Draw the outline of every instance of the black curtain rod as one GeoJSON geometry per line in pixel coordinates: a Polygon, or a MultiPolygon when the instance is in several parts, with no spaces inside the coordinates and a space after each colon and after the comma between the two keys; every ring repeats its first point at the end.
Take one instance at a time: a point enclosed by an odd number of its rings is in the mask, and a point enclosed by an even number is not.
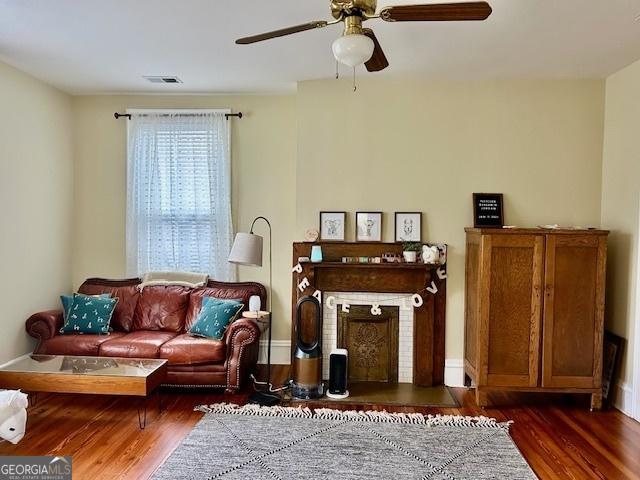
{"type": "MultiPolygon", "coordinates": [[[[237,113],[231,113],[225,114],[225,117],[228,121],[230,117],[236,117],[240,119],[244,118],[243,117],[242,111],[237,113]]],[[[117,119],[124,117],[128,118],[130,121],[132,114],[121,114],[117,112],[114,113],[114,118],[117,119]]],[[[175,114],[178,115],[192,115],[190,114],[175,114]]],[[[171,114],[167,114],[165,115],[169,115],[171,114]]]]}

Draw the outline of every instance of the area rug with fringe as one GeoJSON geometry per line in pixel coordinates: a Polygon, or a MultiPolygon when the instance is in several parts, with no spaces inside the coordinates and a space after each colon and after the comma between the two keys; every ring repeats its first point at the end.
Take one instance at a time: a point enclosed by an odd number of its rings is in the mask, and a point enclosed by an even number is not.
{"type": "Polygon", "coordinates": [[[499,423],[494,419],[483,417],[438,416],[367,411],[347,411],[285,407],[263,407],[252,405],[215,404],[195,407],[206,414],[154,475],[155,480],[198,479],[394,479],[456,480],[467,479],[536,479],[534,474],[509,436],[509,423],[499,423]]]}

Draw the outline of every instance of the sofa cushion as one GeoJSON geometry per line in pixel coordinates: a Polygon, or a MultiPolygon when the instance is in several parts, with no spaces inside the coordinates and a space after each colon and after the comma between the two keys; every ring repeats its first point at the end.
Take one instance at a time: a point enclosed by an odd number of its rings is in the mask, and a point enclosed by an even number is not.
{"type": "Polygon", "coordinates": [[[110,280],[93,278],[85,281],[80,287],[78,292],[87,295],[97,295],[105,293],[110,294],[112,298],[119,298],[112,318],[111,325],[114,331],[119,331],[128,332],[132,330],[134,321],[134,316],[140,292],[137,287],[139,279],[123,280],[110,280]]]}
{"type": "Polygon", "coordinates": [[[182,333],[185,325],[185,318],[189,300],[189,296],[191,289],[179,286],[151,286],[143,289],[140,295],[136,309],[134,321],[134,330],[142,330],[178,332],[182,333]]]}
{"type": "Polygon", "coordinates": [[[183,334],[174,338],[162,345],[160,349],[160,358],[167,359],[170,365],[191,365],[213,363],[223,363],[226,359],[226,350],[224,341],[210,339],[193,337],[188,334],[183,334]]]}
{"type": "MultiPolygon", "coordinates": [[[[61,295],[60,298],[63,310],[63,315],[66,320],[69,310],[73,307],[74,294],[69,295],[61,295]]],[[[97,295],[101,298],[111,298],[111,295],[108,293],[97,295]]]]}
{"type": "Polygon", "coordinates": [[[186,316],[185,327],[185,331],[189,331],[196,321],[200,313],[202,306],[202,302],[205,297],[210,297],[225,300],[233,300],[244,304],[245,308],[249,303],[250,296],[256,294],[255,288],[229,287],[225,288],[213,287],[203,287],[192,290],[189,300],[189,304],[186,316]]]}
{"type": "Polygon", "coordinates": [[[93,334],[76,335],[72,334],[66,335],[57,335],[49,339],[42,342],[35,352],[41,354],[60,355],[73,355],[98,356],[100,345],[107,341],[116,339],[126,334],[119,332],[113,332],[108,335],[91,335],[93,334]]]}
{"type": "Polygon", "coordinates": [[[70,307],[63,326],[59,332],[63,334],[75,333],[86,334],[108,334],[113,313],[118,300],[117,298],[94,296],[88,296],[81,294],[74,294],[72,303],[70,307]]]}
{"type": "Polygon", "coordinates": [[[202,303],[201,311],[194,325],[189,329],[188,333],[194,336],[209,338],[216,340],[221,340],[229,324],[235,320],[243,308],[243,304],[234,300],[222,300],[211,297],[205,297],[202,303]]]}
{"type": "Polygon", "coordinates": [[[161,346],[176,336],[176,333],[171,332],[149,331],[135,331],[101,344],[99,350],[101,356],[132,358],[158,358],[161,346]]]}

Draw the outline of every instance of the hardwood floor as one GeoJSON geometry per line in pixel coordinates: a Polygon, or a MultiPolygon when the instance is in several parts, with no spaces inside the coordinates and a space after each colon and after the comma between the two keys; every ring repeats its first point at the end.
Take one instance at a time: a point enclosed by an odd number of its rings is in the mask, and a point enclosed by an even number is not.
{"type": "MultiPolygon", "coordinates": [[[[166,459],[203,415],[192,410],[197,404],[222,402],[243,403],[248,394],[229,396],[214,392],[184,391],[167,390],[162,392],[163,410],[159,417],[155,397],[149,401],[148,426],[143,432],[138,427],[137,408],[140,402],[134,399],[121,397],[50,394],[40,394],[36,406],[29,409],[28,434],[18,446],[0,442],[0,455],[73,455],[74,479],[146,479],[166,459]]],[[[490,416],[502,421],[512,420],[511,436],[540,479],[640,479],[640,424],[615,410],[593,413],[589,412],[589,399],[564,396],[498,393],[489,396],[494,405],[483,410],[475,405],[473,391],[452,389],[461,406],[457,408],[427,408],[387,407],[388,411],[490,416]]],[[[288,367],[275,366],[273,377],[283,381],[288,376],[288,367]]],[[[347,407],[359,409],[365,407],[352,404],[347,407]]]]}

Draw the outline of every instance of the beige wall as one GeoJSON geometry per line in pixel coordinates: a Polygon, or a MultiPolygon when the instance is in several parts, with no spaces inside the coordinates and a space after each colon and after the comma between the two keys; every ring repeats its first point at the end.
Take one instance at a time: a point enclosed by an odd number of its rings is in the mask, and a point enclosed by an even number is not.
{"type": "MultiPolygon", "coordinates": [[[[300,82],[296,96],[92,96],[74,98],[76,177],[73,280],[76,287],[87,275],[118,277],[125,273],[125,204],[126,120],[114,121],[113,112],[138,107],[166,108],[227,107],[242,111],[248,116],[233,124],[233,200],[236,229],[246,230],[253,216],[263,214],[272,219],[274,228],[275,339],[289,339],[291,242],[302,238],[306,228],[317,227],[319,210],[348,210],[351,221],[356,210],[384,210],[385,240],[393,240],[393,211],[424,211],[424,240],[449,243],[450,249],[447,332],[447,358],[461,358],[463,341],[463,285],[464,227],[471,224],[471,193],[482,191],[504,192],[507,222],[520,225],[547,223],[600,225],[601,160],[604,105],[604,81],[515,81],[472,83],[443,83],[361,79],[355,95],[346,81],[300,82]],[[96,184],[88,183],[93,177],[102,180],[96,184]]],[[[266,269],[243,269],[240,277],[266,282],[266,269]]],[[[353,222],[348,223],[349,239],[353,239],[353,222]]]]}
{"type": "Polygon", "coordinates": [[[396,81],[359,79],[357,93],[353,93],[348,82],[334,81],[302,82],[298,87],[297,232],[298,236],[308,227],[317,225],[318,210],[345,210],[349,212],[348,239],[354,240],[353,211],[384,211],[384,240],[393,241],[393,211],[423,211],[423,241],[444,242],[450,245],[447,314],[446,356],[455,360],[463,357],[464,227],[472,225],[472,192],[503,192],[505,196],[505,215],[507,223],[523,226],[553,223],[568,225],[598,226],[600,222],[600,201],[604,95],[604,81],[509,81],[473,83],[435,83],[404,79],[396,81]]]}
{"type": "MultiPolygon", "coordinates": [[[[73,283],[76,289],[84,279],[91,276],[122,278],[125,274],[126,154],[126,119],[114,120],[113,113],[117,111],[122,113],[128,108],[228,108],[243,112],[244,118],[232,120],[232,176],[234,226],[237,231],[248,231],[254,216],[263,215],[270,219],[274,230],[274,291],[273,302],[275,338],[289,338],[290,270],[291,244],[294,238],[295,204],[295,163],[296,141],[295,100],[292,95],[270,96],[150,96],[82,96],[74,98],[75,158],[76,193],[75,198],[73,283]]],[[[240,280],[256,280],[268,285],[268,267],[262,268],[240,268],[240,280]]],[[[266,225],[258,224],[255,233],[267,235],[266,225]]]]}
{"type": "Polygon", "coordinates": [[[25,332],[24,323],[30,314],[43,310],[59,307],[59,294],[71,291],[70,240],[73,187],[71,108],[70,97],[5,64],[0,63],[0,103],[2,110],[0,117],[0,220],[2,230],[0,234],[0,263],[2,270],[0,277],[0,302],[2,306],[0,345],[0,364],[28,352],[34,344],[25,332]]]}
{"type": "MultiPolygon", "coordinates": [[[[290,243],[301,238],[305,229],[317,226],[318,211],[330,208],[349,211],[348,239],[353,239],[353,212],[359,209],[385,211],[385,241],[393,238],[393,211],[424,211],[423,239],[450,244],[447,334],[447,358],[462,357],[464,227],[471,223],[471,192],[496,190],[505,194],[507,223],[522,225],[549,223],[599,225],[611,229],[607,318],[611,330],[632,339],[638,234],[640,158],[633,141],[640,116],[640,61],[609,78],[606,84],[606,122],[603,81],[559,81],[428,82],[412,79],[388,80],[360,78],[357,94],[346,81],[302,81],[296,95],[184,96],[68,96],[4,64],[0,64],[0,100],[5,113],[0,119],[0,172],[3,233],[0,237],[0,252],[4,274],[0,282],[5,308],[2,321],[5,333],[0,340],[0,363],[27,351],[32,344],[23,331],[24,318],[35,310],[58,307],[57,295],[79,285],[86,276],[122,277],[125,273],[125,212],[126,120],[114,121],[113,112],[133,108],[231,108],[246,115],[241,121],[233,121],[233,203],[235,230],[246,230],[255,215],[266,215],[274,225],[274,306],[276,339],[289,339],[290,243]]],[[[239,277],[267,283],[267,269],[243,269],[239,277]]]]}
{"type": "Polygon", "coordinates": [[[638,147],[638,136],[640,132],[640,62],[637,62],[606,79],[606,101],[605,132],[602,179],[602,225],[612,230],[609,244],[607,298],[607,326],[614,332],[628,339],[621,379],[629,385],[632,381],[633,347],[636,301],[636,288],[638,257],[638,226],[640,194],[640,151],[638,147]]]}

